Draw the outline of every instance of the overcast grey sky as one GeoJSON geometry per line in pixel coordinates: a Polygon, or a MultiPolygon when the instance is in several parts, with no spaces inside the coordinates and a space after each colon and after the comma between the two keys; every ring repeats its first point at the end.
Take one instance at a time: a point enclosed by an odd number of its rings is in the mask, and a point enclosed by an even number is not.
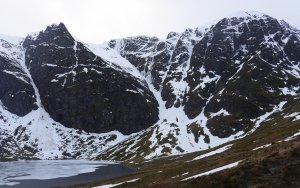
{"type": "Polygon", "coordinates": [[[0,18],[0,33],[24,37],[29,33],[42,30],[49,24],[63,22],[72,34],[81,40],[87,42],[99,43],[106,40],[137,35],[153,35],[164,39],[170,31],[182,32],[187,28],[195,28],[213,20],[217,20],[229,14],[239,11],[257,11],[262,12],[279,19],[283,19],[295,27],[300,28],[300,0],[0,0],[1,5],[0,18]]]}

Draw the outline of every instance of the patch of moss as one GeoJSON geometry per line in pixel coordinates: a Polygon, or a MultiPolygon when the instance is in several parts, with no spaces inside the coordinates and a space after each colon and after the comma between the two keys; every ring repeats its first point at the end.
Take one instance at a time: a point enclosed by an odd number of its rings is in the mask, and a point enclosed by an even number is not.
{"type": "Polygon", "coordinates": [[[161,152],[164,154],[169,153],[171,153],[172,149],[168,147],[164,147],[161,152]]]}

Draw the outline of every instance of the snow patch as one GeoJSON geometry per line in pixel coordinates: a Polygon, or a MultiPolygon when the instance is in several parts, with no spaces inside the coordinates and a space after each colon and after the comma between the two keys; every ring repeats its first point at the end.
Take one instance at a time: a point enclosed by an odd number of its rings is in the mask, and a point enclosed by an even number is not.
{"type": "Polygon", "coordinates": [[[199,156],[193,159],[192,160],[192,161],[201,159],[214,155],[221,153],[231,148],[232,146],[232,144],[228,144],[230,145],[227,145],[215,150],[199,156]]]}
{"type": "Polygon", "coordinates": [[[296,137],[300,135],[300,131],[291,136],[286,138],[285,140],[284,138],[284,141],[288,141],[298,138],[296,137]]]}
{"type": "Polygon", "coordinates": [[[119,185],[121,185],[125,183],[129,183],[134,182],[139,180],[141,178],[136,178],[138,179],[135,179],[123,182],[122,183],[112,184],[103,185],[95,187],[93,188],[108,188],[115,187],[119,185]]]}
{"type": "Polygon", "coordinates": [[[231,114],[227,113],[229,112],[224,109],[221,109],[221,110],[215,113],[210,113],[210,116],[211,118],[217,116],[222,116],[220,115],[224,116],[227,116],[231,114]]]}
{"type": "Polygon", "coordinates": [[[265,144],[267,145],[260,146],[253,149],[251,150],[255,151],[256,150],[265,148],[271,146],[271,144],[265,144]]]}
{"type": "Polygon", "coordinates": [[[215,173],[221,171],[232,168],[238,166],[238,164],[243,160],[238,161],[233,163],[231,163],[229,164],[215,169],[202,173],[186,178],[181,181],[184,181],[196,178],[207,175],[215,173]]]}

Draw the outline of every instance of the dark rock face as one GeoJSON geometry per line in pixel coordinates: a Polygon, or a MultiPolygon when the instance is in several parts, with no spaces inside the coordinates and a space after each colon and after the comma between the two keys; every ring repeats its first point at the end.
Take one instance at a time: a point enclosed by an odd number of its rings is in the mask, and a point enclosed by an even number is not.
{"type": "MultiPolygon", "coordinates": [[[[26,115],[31,111],[37,108],[35,97],[34,90],[30,82],[30,80],[19,64],[19,62],[8,54],[0,53],[0,100],[6,109],[11,112],[17,115],[22,116],[26,115]]],[[[7,41],[1,40],[0,45],[13,53],[14,44],[8,43],[7,41]]]]}
{"type": "MultiPolygon", "coordinates": [[[[202,111],[208,119],[207,124],[201,126],[207,126],[213,135],[223,138],[234,134],[242,130],[249,130],[253,125],[253,120],[270,111],[281,102],[292,98],[293,94],[285,91],[299,91],[299,85],[300,81],[299,72],[300,51],[299,32],[284,22],[280,22],[266,15],[258,15],[248,14],[248,16],[223,19],[212,27],[201,31],[188,29],[183,34],[170,33],[165,41],[158,41],[154,42],[149,39],[147,44],[140,44],[140,48],[135,47],[133,52],[124,47],[121,52],[130,62],[151,76],[151,80],[156,90],[160,92],[166,108],[182,108],[189,119],[196,119],[202,111]],[[157,54],[158,48],[166,53],[164,61],[156,60],[157,54]],[[224,109],[229,115],[219,114],[215,116],[211,115],[224,109]],[[148,45],[147,52],[142,47],[148,45]],[[157,74],[162,71],[166,74],[157,74]],[[164,42],[170,46],[162,45],[164,42]]],[[[132,37],[130,43],[127,38],[125,44],[139,45],[132,37]]]]}
{"type": "MultiPolygon", "coordinates": [[[[295,75],[291,74],[292,69],[290,66],[289,55],[282,50],[284,45],[286,48],[290,43],[284,43],[284,39],[290,35],[288,30],[281,26],[277,20],[267,16],[260,19],[252,19],[246,22],[242,19],[235,18],[222,20],[217,24],[213,28],[195,47],[191,61],[192,72],[195,74],[203,66],[206,72],[199,73],[200,79],[195,79],[193,73],[187,80],[198,80],[198,83],[191,87],[194,92],[197,84],[201,84],[201,78],[207,76],[212,77],[208,73],[213,73],[212,76],[218,76],[218,81],[207,84],[203,89],[198,91],[203,100],[199,99],[198,106],[203,106],[205,100],[207,104],[205,110],[205,114],[216,113],[222,109],[226,109],[230,115],[214,117],[207,121],[207,125],[213,135],[221,137],[227,137],[239,131],[247,129],[251,124],[251,119],[254,119],[273,109],[275,105],[282,101],[287,100],[290,96],[282,95],[280,88],[298,88],[300,79],[295,75]],[[212,97],[209,101],[208,96],[212,97]]],[[[189,93],[187,102],[185,108],[187,115],[192,118],[199,114],[200,110],[195,112],[195,108],[188,106],[195,106],[195,101],[197,101],[197,95],[189,93]]],[[[293,49],[298,55],[300,52],[300,48],[294,45],[293,49]]]]}
{"type": "Polygon", "coordinates": [[[39,90],[43,106],[53,119],[68,127],[76,128],[90,132],[104,132],[117,130],[125,134],[129,134],[135,132],[140,131],[154,124],[158,119],[158,105],[153,95],[149,90],[146,83],[135,78],[118,67],[105,61],[91,52],[81,43],[74,40],[63,24],[49,26],[35,38],[28,36],[25,40],[23,45],[26,50],[26,64],[29,69],[33,79],[39,90]]]}

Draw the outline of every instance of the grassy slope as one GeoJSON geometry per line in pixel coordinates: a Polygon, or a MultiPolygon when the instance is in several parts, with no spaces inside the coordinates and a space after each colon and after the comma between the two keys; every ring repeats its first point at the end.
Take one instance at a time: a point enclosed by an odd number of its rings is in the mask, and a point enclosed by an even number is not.
{"type": "Polygon", "coordinates": [[[272,187],[300,187],[300,137],[290,141],[281,141],[300,130],[300,120],[294,122],[292,118],[284,118],[285,112],[299,112],[300,108],[299,101],[292,104],[282,112],[272,115],[267,122],[263,123],[261,127],[252,134],[241,139],[230,142],[218,147],[230,144],[234,144],[231,148],[222,153],[198,160],[190,161],[197,156],[207,153],[218,148],[213,148],[209,150],[182,155],[162,158],[151,161],[125,164],[136,168],[138,172],[124,176],[108,180],[104,180],[84,185],[70,187],[91,187],[99,185],[111,184],[123,182],[134,179],[141,178],[135,182],[122,184],[120,187],[272,187]],[[239,160],[243,160],[237,167],[198,178],[185,181],[181,181],[182,179],[220,167],[239,160]],[[263,149],[253,150],[255,148],[266,144],[271,144],[271,146],[263,149]]]}

